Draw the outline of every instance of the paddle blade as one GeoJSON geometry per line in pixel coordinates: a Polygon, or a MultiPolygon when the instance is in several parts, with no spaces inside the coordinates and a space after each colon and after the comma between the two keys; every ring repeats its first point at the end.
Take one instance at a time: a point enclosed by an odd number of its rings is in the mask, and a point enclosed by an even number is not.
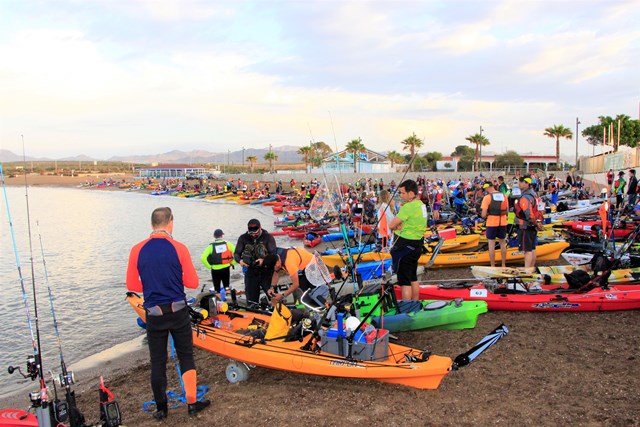
{"type": "Polygon", "coordinates": [[[472,348],[466,352],[457,356],[453,363],[453,369],[458,369],[469,364],[470,363],[481,354],[496,343],[503,337],[509,333],[509,330],[505,324],[501,324],[486,336],[472,348]]]}

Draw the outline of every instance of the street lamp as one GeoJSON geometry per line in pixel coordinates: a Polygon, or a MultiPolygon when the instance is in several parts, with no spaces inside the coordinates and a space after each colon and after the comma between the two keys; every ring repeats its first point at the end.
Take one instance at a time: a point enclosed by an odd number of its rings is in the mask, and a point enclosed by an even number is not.
{"type": "Polygon", "coordinates": [[[576,117],[576,135],[575,133],[576,141],[575,162],[576,171],[578,168],[578,125],[581,124],[578,117],[576,117]]]}

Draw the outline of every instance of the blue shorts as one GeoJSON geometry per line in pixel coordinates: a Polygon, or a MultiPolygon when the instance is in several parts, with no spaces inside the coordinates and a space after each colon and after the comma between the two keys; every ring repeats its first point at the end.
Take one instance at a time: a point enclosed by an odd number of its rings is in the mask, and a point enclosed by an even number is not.
{"type": "Polygon", "coordinates": [[[487,240],[495,240],[496,238],[501,239],[505,239],[506,235],[506,226],[490,226],[492,227],[487,226],[486,229],[486,236],[487,240]]]}

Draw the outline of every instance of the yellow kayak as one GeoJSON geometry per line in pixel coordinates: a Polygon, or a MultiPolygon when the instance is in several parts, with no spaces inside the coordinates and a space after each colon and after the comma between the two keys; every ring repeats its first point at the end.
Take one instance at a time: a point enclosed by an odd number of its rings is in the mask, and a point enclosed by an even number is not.
{"type": "MultiPolygon", "coordinates": [[[[490,263],[488,250],[481,252],[474,252],[450,254],[440,254],[436,256],[432,268],[459,267],[478,265],[489,265],[490,263]]],[[[558,259],[562,251],[566,249],[571,245],[564,241],[558,241],[537,246],[536,251],[537,261],[548,260],[554,260],[558,259]]],[[[507,251],[507,263],[524,262],[524,252],[519,251],[518,248],[509,248],[507,251]]],[[[501,262],[501,251],[496,249],[496,262],[501,262]]]]}
{"type": "MultiPolygon", "coordinates": [[[[461,250],[474,248],[479,244],[481,235],[473,234],[472,235],[458,236],[453,239],[445,240],[440,250],[442,252],[451,252],[461,250]]],[[[367,252],[360,255],[358,262],[380,261],[391,257],[388,252],[367,252]]],[[[341,255],[339,254],[335,254],[331,255],[326,255],[322,256],[322,259],[328,267],[332,268],[335,264],[340,267],[344,267],[345,263],[341,255]]],[[[419,260],[419,265],[425,265],[431,257],[430,253],[421,256],[419,260]]],[[[354,261],[358,254],[353,254],[354,261]]]]}
{"type": "Polygon", "coordinates": [[[210,196],[205,197],[204,200],[212,200],[229,197],[230,195],[234,195],[231,193],[225,193],[221,194],[210,196]]]}

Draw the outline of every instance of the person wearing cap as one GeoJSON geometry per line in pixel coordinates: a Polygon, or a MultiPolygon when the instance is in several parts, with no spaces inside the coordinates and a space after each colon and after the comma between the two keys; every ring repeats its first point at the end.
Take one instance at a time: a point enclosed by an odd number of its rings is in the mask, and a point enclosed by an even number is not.
{"type": "Polygon", "coordinates": [[[197,401],[197,383],[196,368],[193,353],[193,338],[191,326],[191,318],[187,306],[184,288],[197,289],[199,282],[198,275],[192,262],[190,254],[185,245],[173,239],[173,217],[171,209],[166,206],[154,210],[151,217],[152,232],[148,238],[133,246],[130,253],[126,275],[126,287],[130,291],[143,293],[146,318],[146,333],[150,356],[151,374],[151,386],[156,406],[153,416],[156,420],[162,420],[168,417],[167,384],[166,372],[168,336],[171,334],[180,365],[180,369],[189,415],[194,415],[209,406],[210,400],[197,401]]]}
{"type": "Polygon", "coordinates": [[[518,237],[519,249],[524,252],[525,267],[535,267],[536,257],[536,249],[537,231],[543,229],[542,224],[540,219],[536,217],[537,207],[537,196],[531,187],[532,181],[530,176],[526,175],[519,178],[519,187],[521,191],[521,197],[514,203],[518,203],[521,214],[519,221],[518,237]]]}
{"type": "Polygon", "coordinates": [[[507,249],[506,240],[507,216],[509,209],[509,203],[508,199],[503,193],[496,190],[496,188],[489,183],[485,183],[484,188],[487,193],[482,200],[481,205],[481,217],[486,219],[486,235],[488,242],[488,247],[491,267],[495,267],[495,240],[498,239],[500,244],[502,267],[506,267],[506,253],[507,249]]]}
{"type": "Polygon", "coordinates": [[[220,292],[221,285],[228,289],[230,284],[230,270],[236,263],[233,254],[236,248],[234,244],[223,239],[225,233],[220,229],[214,230],[214,241],[206,247],[201,256],[201,260],[205,267],[211,270],[211,274],[213,285],[215,292],[220,292]]]}
{"type": "MultiPolygon", "coordinates": [[[[313,287],[306,276],[305,269],[314,259],[314,255],[301,247],[296,248],[277,248],[274,254],[270,254],[265,257],[264,263],[264,267],[267,272],[271,274],[271,287],[267,292],[268,296],[272,298],[272,304],[274,305],[288,297],[299,289],[303,292],[313,287]],[[284,270],[290,276],[291,284],[287,290],[281,294],[277,292],[277,288],[279,277],[279,271],[284,270]]],[[[301,294],[295,296],[299,299],[301,294]]]]}
{"type": "Polygon", "coordinates": [[[248,231],[239,237],[234,253],[234,259],[243,267],[246,298],[248,304],[259,304],[261,288],[266,293],[270,287],[270,273],[266,271],[263,267],[264,258],[269,254],[274,254],[276,250],[276,243],[274,237],[261,227],[259,220],[255,219],[251,219],[248,223],[248,231]]]}
{"type": "Polygon", "coordinates": [[[456,212],[461,216],[464,214],[464,209],[467,205],[466,195],[466,191],[464,183],[460,182],[452,194],[454,207],[456,212]]]}
{"type": "Polygon", "coordinates": [[[614,194],[616,194],[616,210],[619,210],[623,206],[624,198],[624,189],[626,185],[626,181],[624,178],[624,172],[619,170],[618,175],[618,179],[614,183],[614,194]]]}

